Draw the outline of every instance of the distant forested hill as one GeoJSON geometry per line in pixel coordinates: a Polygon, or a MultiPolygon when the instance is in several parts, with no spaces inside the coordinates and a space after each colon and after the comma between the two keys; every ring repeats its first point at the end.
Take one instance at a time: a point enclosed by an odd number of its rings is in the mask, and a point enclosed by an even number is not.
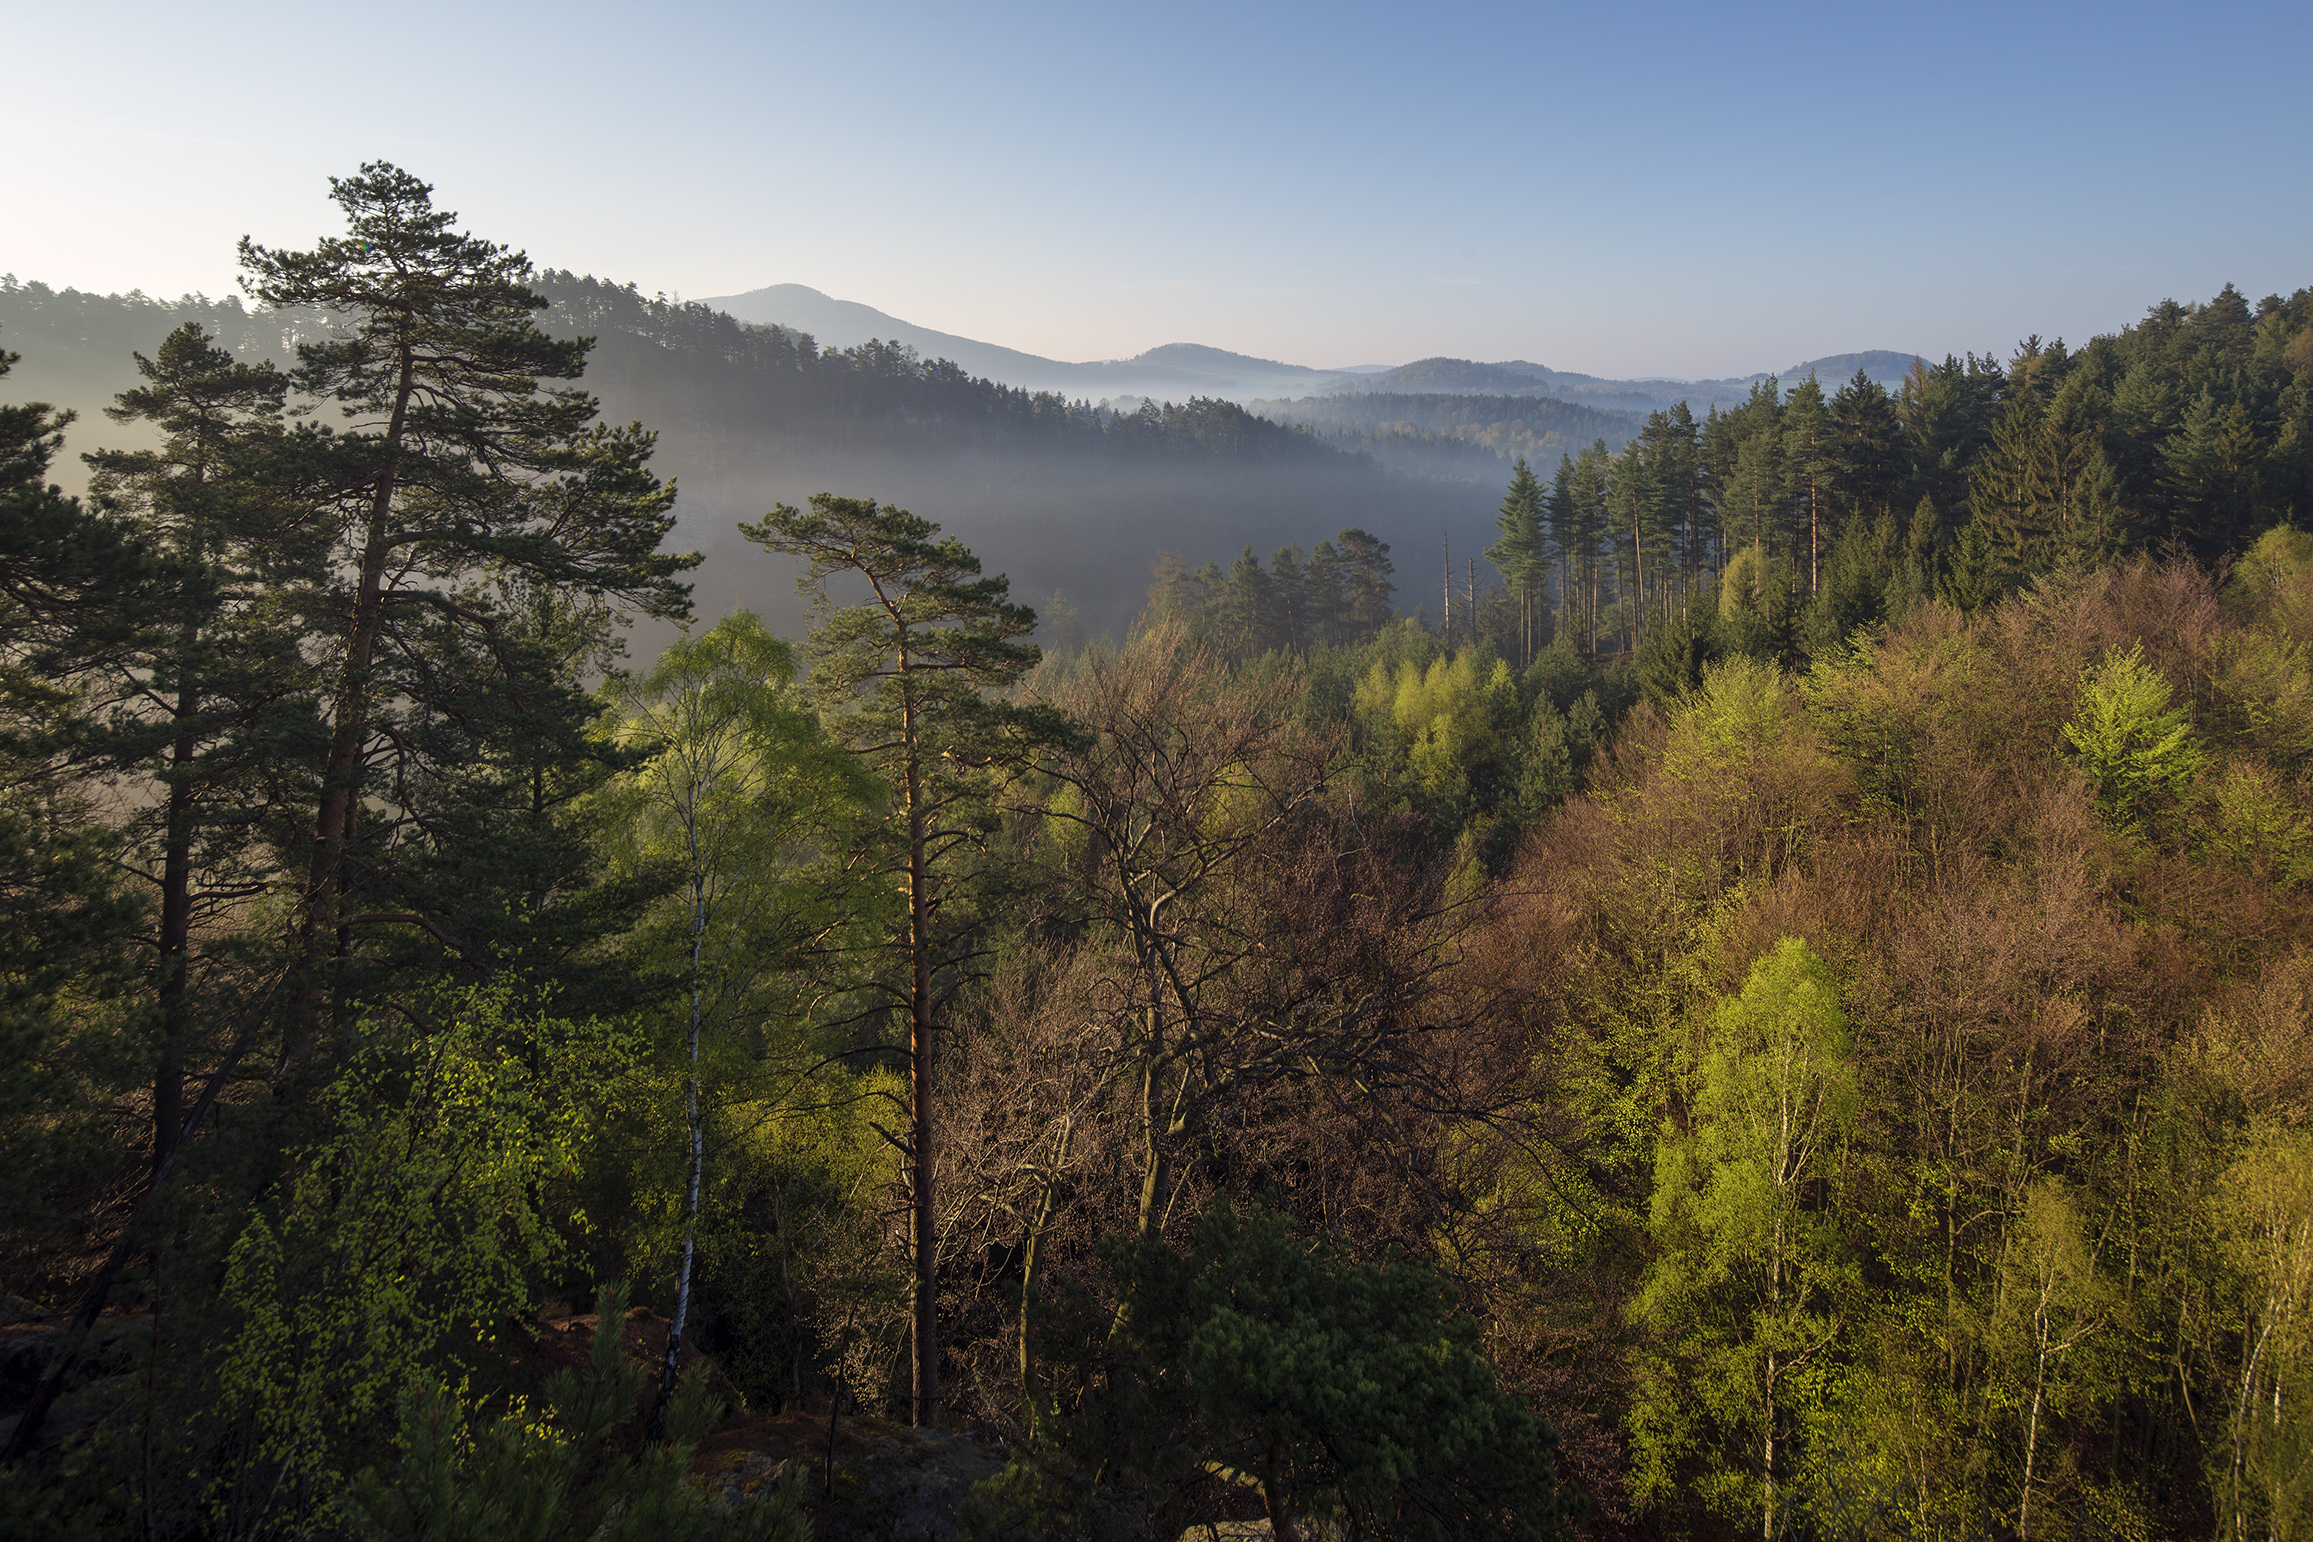
{"type": "Polygon", "coordinates": [[[1612,451],[1640,432],[1641,414],[1602,409],[1537,396],[1387,393],[1376,392],[1253,403],[1254,410],[1278,421],[1310,429],[1344,449],[1366,452],[1394,470],[1455,480],[1474,479],[1498,486],[1507,476],[1508,462],[1519,456],[1540,464],[1601,441],[1612,451]]]}
{"type": "MultiPolygon", "coordinates": [[[[736,521],[826,489],[879,498],[943,522],[1033,601],[1064,587],[1093,629],[1121,627],[1139,606],[1158,557],[1171,551],[1196,560],[1323,538],[1351,525],[1426,551],[1443,530],[1478,547],[1490,524],[1498,476],[1450,481],[1396,475],[1367,455],[1213,397],[1144,405],[1129,414],[996,383],[890,343],[823,350],[807,332],[745,324],[699,303],[670,303],[600,279],[547,270],[537,284],[553,305],[543,324],[552,332],[596,338],[584,380],[612,421],[639,421],[660,433],[657,468],[680,483],[678,542],[709,554],[697,577],[701,610],[710,617],[741,603],[799,624],[789,581],[761,554],[730,537],[736,521]]],[[[54,474],[76,488],[80,451],[139,443],[139,432],[107,423],[101,410],[136,379],[133,353],[151,353],[174,325],[197,320],[239,357],[289,363],[295,342],[323,324],[318,314],[250,311],[235,298],[100,296],[10,280],[0,284],[0,343],[24,356],[10,382],[17,394],[79,412],[54,474]]]]}
{"type": "MultiPolygon", "coordinates": [[[[1614,411],[1645,413],[1685,403],[1698,415],[1713,407],[1740,404],[1769,374],[1689,381],[1669,378],[1613,379],[1557,370],[1520,359],[1487,364],[1459,358],[1436,357],[1420,360],[1337,390],[1377,394],[1533,395],[1614,411]]],[[[1790,386],[1813,377],[1828,383],[1848,380],[1860,371],[1866,379],[1892,389],[1900,384],[1915,363],[1915,355],[1886,349],[1827,356],[1795,364],[1773,377],[1790,386]]]]}

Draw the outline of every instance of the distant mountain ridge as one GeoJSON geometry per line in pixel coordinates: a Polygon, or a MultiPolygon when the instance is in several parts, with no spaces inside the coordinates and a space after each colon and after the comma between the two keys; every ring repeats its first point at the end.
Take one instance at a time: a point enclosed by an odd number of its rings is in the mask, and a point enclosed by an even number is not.
{"type": "MultiPolygon", "coordinates": [[[[779,325],[811,334],[823,347],[848,348],[874,339],[905,344],[926,358],[947,358],[971,373],[1014,386],[1095,400],[1126,396],[1176,400],[1195,394],[1238,401],[1362,393],[1437,395],[1543,396],[1585,406],[1644,413],[1686,400],[1695,411],[1740,402],[1767,373],[1701,382],[1653,378],[1619,380],[1557,370],[1521,359],[1488,363],[1439,356],[1388,369],[1322,370],[1191,343],[1162,344],[1131,359],[1081,362],[1060,361],[916,325],[859,302],[838,300],[802,284],[781,284],[698,302],[745,322],[779,325]]],[[[1787,386],[1815,373],[1829,389],[1844,382],[1858,370],[1893,388],[1913,364],[1913,353],[1871,349],[1806,361],[1778,374],[1787,386]]]]}
{"type": "Polygon", "coordinates": [[[1055,391],[1073,399],[1130,396],[1178,400],[1192,394],[1242,401],[1258,396],[1322,393],[1367,378],[1357,372],[1324,370],[1256,358],[1200,344],[1178,343],[1155,347],[1132,359],[1082,362],[1060,361],[915,325],[858,302],[838,300],[803,285],[783,284],[698,302],[749,323],[779,325],[811,334],[823,347],[848,348],[875,339],[907,345],[926,358],[947,358],[972,374],[1030,390],[1055,391]]]}

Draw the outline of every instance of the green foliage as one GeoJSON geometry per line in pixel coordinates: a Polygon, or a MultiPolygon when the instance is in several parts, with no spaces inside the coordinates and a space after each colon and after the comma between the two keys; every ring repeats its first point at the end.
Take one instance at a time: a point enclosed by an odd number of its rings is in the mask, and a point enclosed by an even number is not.
{"type": "Polygon", "coordinates": [[[2140,644],[2109,653],[2101,664],[2083,673],[2079,686],[2080,715],[2063,725],[2063,736],[2103,810],[2122,828],[2134,828],[2149,814],[2177,803],[2208,759],[2183,707],[2170,708],[2171,685],[2144,660],[2140,644]]]}
{"type": "Polygon", "coordinates": [[[1998,550],[1990,527],[1980,520],[1971,520],[1962,530],[1938,584],[1938,596],[1948,604],[1965,613],[1976,613],[1989,607],[2014,589],[2015,571],[1998,550]]]}
{"type": "Polygon", "coordinates": [[[1518,656],[1531,660],[1539,631],[1536,612],[1547,593],[1550,566],[1545,509],[1547,492],[1522,456],[1515,461],[1512,478],[1496,521],[1500,536],[1484,553],[1508,584],[1519,609],[1518,656]]]}
{"type": "Polygon", "coordinates": [[[557,1371],[535,1411],[519,1398],[495,1418],[480,1420],[452,1387],[412,1386],[400,1400],[399,1457],[390,1469],[366,1468],[356,1480],[348,1514],[357,1535],[387,1542],[651,1542],[661,1539],[751,1542],[809,1542],[809,1471],[795,1463],[774,1491],[730,1504],[712,1499],[692,1485],[688,1473],[698,1445],[724,1412],[699,1373],[686,1378],[667,1416],[668,1438],[631,1457],[607,1444],[619,1425],[632,1423],[637,1396],[648,1377],[622,1353],[623,1290],[602,1293],[589,1366],[557,1371]]]}
{"type": "Polygon", "coordinates": [[[1826,555],[1821,587],[1810,610],[1807,643],[1810,655],[1819,658],[1839,650],[1860,629],[1879,626],[1895,615],[1900,604],[1901,555],[1893,516],[1882,515],[1872,520],[1855,519],[1842,529],[1826,555]]]}
{"type": "Polygon", "coordinates": [[[735,612],[699,639],[680,638],[643,678],[612,682],[606,734],[640,761],[605,789],[603,817],[614,857],[636,871],[660,864],[681,874],[681,912],[660,923],[683,952],[689,1011],[683,1046],[687,1169],[675,1297],[660,1396],[662,1412],[675,1394],[676,1366],[688,1322],[706,1155],[706,1102],[726,1099],[704,1085],[708,1051],[726,1046],[778,1061],[792,1091],[807,1075],[795,1065],[804,1018],[794,966],[813,943],[839,925],[839,910],[799,873],[844,844],[872,794],[856,759],[834,748],[795,697],[793,653],[749,612],[735,612]]]}
{"type": "Polygon", "coordinates": [[[1725,1517],[1762,1512],[1772,1535],[1779,1485],[1798,1467],[1788,1447],[1797,1420],[1822,1385],[1819,1372],[1859,1283],[1837,1212],[1839,1169],[1861,1112],[1847,1024],[1830,972],[1799,939],[1786,938],[1754,966],[1740,993],[1718,1003],[1693,1068],[1688,1124],[1666,1128],[1657,1157],[1650,1226],[1656,1252],[1630,1313],[1652,1334],[1631,1419],[1636,1495],[1655,1507],[1671,1507],[1683,1490],[1725,1517]]]}
{"type": "Polygon", "coordinates": [[[1507,662],[1483,656],[1479,649],[1433,658],[1425,668],[1408,659],[1392,668],[1387,660],[1377,659],[1357,687],[1354,707],[1370,728],[1403,754],[1413,783],[1440,809],[1468,809],[1475,784],[1496,778],[1519,712],[1517,684],[1507,662]]]}
{"type": "Polygon", "coordinates": [[[2210,1486],[2218,1501],[2221,1534],[2296,1537],[2313,1514],[2313,1418],[2308,1417],[2306,1399],[2313,1394],[2313,1136],[2302,1130],[2268,1130],[2234,1165],[2213,1197],[2217,1238],[2238,1279],[2240,1336],[2237,1363],[2227,1367],[2234,1385],[2221,1439],[2210,1443],[2210,1486]]]}
{"type": "Polygon", "coordinates": [[[327,1132],[292,1156],[281,1202],[252,1217],[231,1249],[223,1297],[239,1323],[221,1352],[222,1418],[248,1421],[255,1464],[309,1503],[326,1508],[338,1479],[398,1398],[475,1355],[536,1300],[543,1276],[565,1253],[547,1191],[570,1174],[635,1053],[630,1036],[597,1022],[564,1022],[503,984],[461,991],[420,1009],[362,1020],[357,1049],[326,1095],[327,1132]]]}
{"type": "Polygon", "coordinates": [[[2208,844],[2241,866],[2271,881],[2301,887],[2313,884],[2313,817],[2293,799],[2279,778],[2261,767],[2236,764],[2215,782],[2206,834],[2208,844]]]}
{"type": "Polygon", "coordinates": [[[1638,672],[1644,694],[1650,701],[1674,701],[1699,685],[1711,664],[1722,655],[1717,612],[1709,596],[1699,590],[1686,605],[1645,629],[1638,654],[1638,672]]]}
{"type": "Polygon", "coordinates": [[[2242,602],[2250,605],[2284,591],[2313,571],[2313,532],[2282,524],[2264,532],[2232,568],[2227,590],[2242,602]]]}
{"type": "MultiPolygon", "coordinates": [[[[125,843],[71,774],[101,727],[93,704],[76,689],[80,677],[117,647],[119,626],[106,615],[110,602],[136,592],[149,573],[149,556],[128,532],[65,496],[45,479],[70,417],[31,403],[0,407],[0,1064],[0,1151],[21,1163],[40,1136],[27,1117],[60,1092],[55,1051],[90,998],[117,997],[131,981],[130,939],[143,913],[121,872],[125,843]]],[[[0,350],[0,378],[18,357],[0,350]]]]}
{"type": "Polygon", "coordinates": [[[842,846],[876,794],[855,758],[836,749],[799,696],[793,652],[751,613],[739,610],[700,636],[679,638],[641,676],[620,676],[606,684],[598,735],[628,766],[594,793],[588,808],[613,871],[631,880],[673,876],[679,885],[645,922],[640,946],[660,969],[678,973],[702,1018],[759,1046],[763,1023],[781,1010],[764,992],[791,969],[798,949],[833,924],[829,898],[811,879],[811,867],[842,846]]]}
{"type": "Polygon", "coordinates": [[[140,376],[113,411],[147,446],[94,453],[86,502],[48,485],[69,413],[0,407],[0,1138],[8,1292],[59,1307],[117,1241],[110,1308],[41,1451],[0,1486],[10,1535],[800,1536],[800,1497],[719,1512],[688,1475],[716,1409],[702,1376],[666,1389],[663,1442],[629,1449],[645,1371],[622,1358],[612,1302],[589,1367],[514,1396],[509,1338],[548,1290],[697,1257],[696,1341],[750,1398],[888,1407],[902,1335],[915,1332],[919,1404],[1027,1434],[970,1519],[983,1532],[1084,1536],[1248,1503],[1352,1535],[1536,1534],[1563,1523],[1558,1470],[1593,1487],[1603,1531],[2285,1537],[2307,1530],[2313,821],[2313,292],[2161,306],[2117,335],[1917,366],[1900,390],[1764,380],[1731,410],[1630,419],[1476,398],[1343,398],[1337,416],[1385,452],[1460,477],[1497,447],[1563,451],[1553,478],[1514,466],[1490,556],[1504,579],[1444,638],[1392,613],[1390,549],[1369,532],[1165,570],[1151,608],[1195,680],[1126,671],[1146,639],[1042,677],[1102,725],[1098,754],[1018,699],[1033,618],[929,520],[831,495],[751,526],[826,603],[807,694],[790,647],[742,614],[620,674],[620,612],[685,613],[649,433],[599,427],[572,381],[598,335],[624,389],[680,371],[771,442],[1063,448],[1131,464],[1257,464],[1315,504],[1344,458],[1309,435],[1210,400],[1119,413],[1003,389],[883,343],[845,350],[558,274],[463,232],[406,173],[376,165],[335,185],[348,229],[304,252],[243,252],[268,309],[101,301],[0,282],[53,346],[100,335],[140,376]],[[138,1199],[176,1101],[231,1049],[237,1070],[170,1183],[138,1199]],[[1308,1240],[1199,1202],[1277,1183],[1308,1240]],[[240,997],[296,954],[311,965],[288,1023],[240,997]],[[892,1199],[912,1200],[914,1280],[899,1267],[892,1199]],[[2083,834],[2079,777],[2110,824],[2145,840],[2083,834]],[[288,330],[304,343],[293,375],[254,365],[288,330]],[[1453,1271],[1371,1262],[1394,1239],[1453,1271]]]}
{"type": "Polygon", "coordinates": [[[2043,1487],[2048,1481],[2043,1443],[2053,1426],[2093,1398],[2110,1394],[2120,1300],[2100,1270],[2074,1195],[2058,1180],[2043,1177],[2028,1186],[2010,1232],[1986,1344],[2003,1362],[2008,1384],[2001,1389],[2020,1417],[2023,1461],[2017,1479],[2018,1531],[2028,1533],[2037,1477],[2043,1487]]]}
{"type": "Polygon", "coordinates": [[[1295,1238],[1283,1218],[1258,1210],[1242,1221],[1218,1204],[1206,1211],[1186,1252],[1150,1236],[1114,1244],[1107,1256],[1124,1304],[1112,1350],[1123,1361],[1109,1403],[1083,1414],[1075,1439],[1102,1441],[1109,1457],[1158,1481],[1199,1469],[1259,1488],[1272,1516],[1301,1521],[1337,1516],[1357,1534],[1412,1538],[1483,1537],[1545,1538],[1563,1534],[1571,1510],[1556,1478],[1553,1434],[1498,1388],[1493,1371],[1476,1352],[1478,1324],[1454,1312],[1454,1287],[1429,1269],[1403,1262],[1364,1266],[1295,1238]]]}

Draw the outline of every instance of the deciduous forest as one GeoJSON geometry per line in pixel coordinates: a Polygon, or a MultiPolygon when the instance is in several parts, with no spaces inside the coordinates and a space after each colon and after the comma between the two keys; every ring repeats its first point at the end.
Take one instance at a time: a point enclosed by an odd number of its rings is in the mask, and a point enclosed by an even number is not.
{"type": "Polygon", "coordinates": [[[842,353],[551,270],[463,229],[408,172],[377,164],[332,183],[340,233],[239,253],[263,358],[212,315],[119,341],[137,371],[65,493],[64,411],[0,396],[0,1462],[0,1532],[12,1538],[2294,1538],[2313,1532],[2313,293],[2163,304],[2113,334],[1918,365],[1904,383],[1763,381],[1739,407],[1653,411],[1610,446],[1595,410],[1524,398],[1491,545],[1421,547],[1345,520],[1164,559],[1131,626],[1092,640],[1065,603],[1033,609],[928,506],[841,486],[751,509],[732,531],[799,591],[804,627],[699,604],[652,424],[605,421],[590,359],[649,369],[635,327],[691,328],[738,361],[768,435],[919,432],[1139,463],[1216,458],[1320,477],[1345,456],[1307,433],[1216,402],[1107,415],[870,348],[842,353]]]}

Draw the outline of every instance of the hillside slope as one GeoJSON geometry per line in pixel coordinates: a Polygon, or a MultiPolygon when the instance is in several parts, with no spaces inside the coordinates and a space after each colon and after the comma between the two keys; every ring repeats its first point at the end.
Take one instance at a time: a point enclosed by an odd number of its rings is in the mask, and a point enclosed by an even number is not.
{"type": "MultiPolygon", "coordinates": [[[[1489,526],[1498,486],[1396,476],[1370,460],[1211,399],[1112,415],[996,383],[891,346],[825,350],[809,334],[744,324],[704,306],[647,299],[631,288],[552,271],[541,276],[549,329],[597,339],[585,381],[612,422],[639,421],[660,432],[657,469],[682,487],[676,543],[708,554],[696,587],[704,619],[745,604],[794,629],[805,617],[786,570],[732,534],[736,522],[825,490],[873,496],[941,521],[1032,604],[1064,588],[1093,632],[1121,628],[1141,606],[1156,559],[1170,551],[1195,562],[1324,538],[1357,524],[1403,550],[1431,551],[1442,533],[1476,550],[1489,526]]],[[[173,326],[195,320],[242,357],[285,362],[319,317],[248,311],[238,301],[93,295],[21,283],[0,288],[0,344],[24,356],[9,382],[12,400],[44,400],[79,413],[54,472],[70,488],[83,481],[80,452],[139,443],[139,434],[106,421],[102,409],[136,380],[133,353],[151,354],[173,326]]]]}

